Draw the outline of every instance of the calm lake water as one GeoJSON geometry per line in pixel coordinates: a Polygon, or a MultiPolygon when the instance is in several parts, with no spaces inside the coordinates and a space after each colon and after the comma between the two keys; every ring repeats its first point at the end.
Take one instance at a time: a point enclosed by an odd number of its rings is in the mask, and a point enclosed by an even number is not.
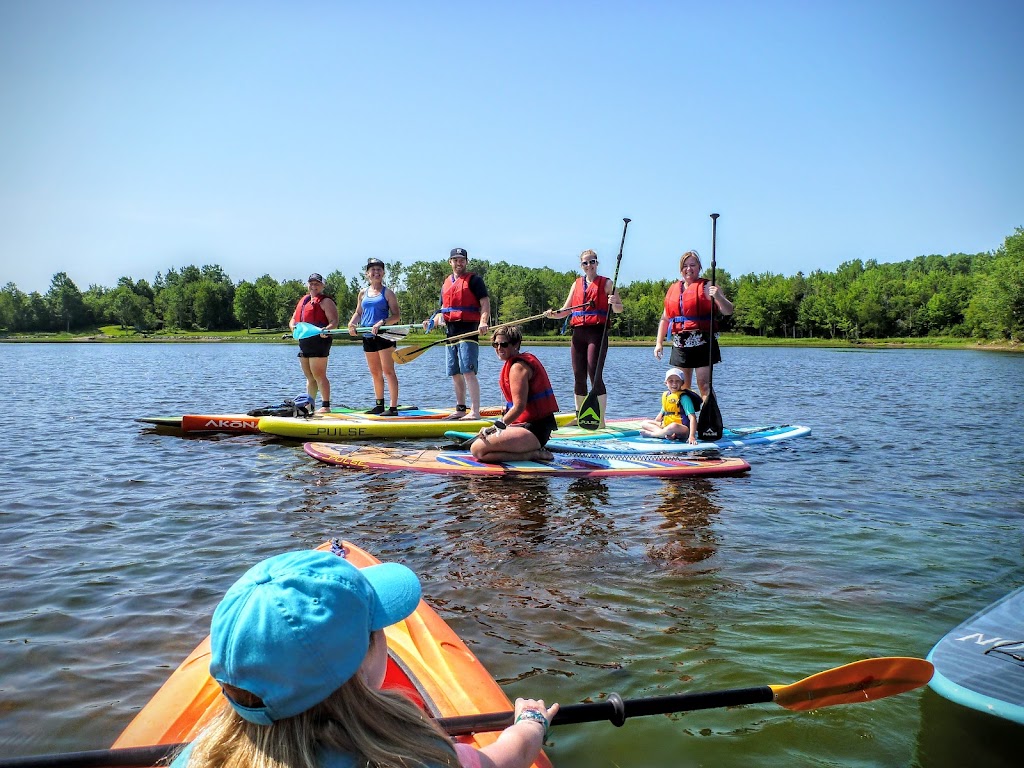
{"type": "MultiPolygon", "coordinates": [[[[135,417],[242,410],[278,402],[303,390],[294,347],[284,344],[154,344],[0,344],[0,395],[4,404],[0,448],[0,751],[4,756],[105,748],[207,631],[210,614],[223,592],[246,568],[266,556],[344,535],[383,558],[404,562],[422,576],[426,598],[470,645],[511,696],[530,695],[571,704],[613,692],[630,697],[794,682],[816,672],[872,656],[924,656],[946,630],[1024,581],[1024,506],[1017,441],[1024,430],[1024,355],[962,351],[727,348],[714,376],[726,426],[795,423],[812,427],[811,437],[741,453],[754,467],[748,477],[690,481],[448,478],[411,474],[379,475],[318,465],[295,443],[246,436],[185,439],[144,430],[135,417]]],[[[559,766],[900,766],[1019,765],[1022,728],[960,708],[926,690],[869,703],[795,714],[773,704],[629,720],[620,730],[605,722],[554,729],[548,753],[559,766]]],[[[611,416],[654,415],[665,367],[644,348],[612,348],[607,368],[611,416]]],[[[454,402],[439,350],[399,368],[405,404],[446,405],[454,402]]],[[[330,358],[335,404],[373,404],[361,350],[343,345],[330,358]]],[[[563,407],[573,406],[567,348],[539,348],[563,407]]],[[[483,352],[484,404],[497,404],[497,362],[483,352]]]]}

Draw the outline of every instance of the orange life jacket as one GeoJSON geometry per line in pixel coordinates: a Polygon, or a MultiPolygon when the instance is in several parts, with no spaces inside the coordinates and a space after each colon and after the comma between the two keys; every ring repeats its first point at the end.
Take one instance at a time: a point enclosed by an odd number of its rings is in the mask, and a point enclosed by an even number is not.
{"type": "Polygon", "coordinates": [[[324,310],[320,305],[322,300],[328,297],[321,295],[314,297],[308,294],[299,301],[293,314],[293,320],[296,322],[304,322],[312,324],[322,328],[328,325],[330,321],[324,310]]]}
{"type": "Polygon", "coordinates": [[[506,411],[513,406],[510,379],[510,372],[513,364],[521,360],[529,365],[533,373],[530,379],[526,407],[513,423],[535,422],[558,411],[558,407],[548,375],[537,357],[529,353],[522,353],[506,361],[500,375],[500,389],[506,401],[506,411]]]}
{"type": "Polygon", "coordinates": [[[441,295],[442,305],[442,312],[446,322],[453,321],[478,322],[481,318],[481,305],[479,300],[471,290],[469,284],[474,273],[465,272],[458,279],[454,274],[444,282],[441,295]]]}
{"type": "Polygon", "coordinates": [[[682,280],[672,283],[665,297],[664,304],[665,314],[670,320],[670,333],[678,333],[682,331],[699,330],[710,331],[712,318],[713,302],[704,295],[704,287],[706,280],[698,278],[683,290],[682,280]]]}
{"type": "Polygon", "coordinates": [[[579,306],[590,302],[594,302],[589,306],[573,311],[570,317],[570,326],[599,325],[607,324],[609,308],[609,298],[605,285],[609,279],[600,275],[592,282],[586,285],[586,276],[580,276],[574,283],[570,294],[569,305],[574,306],[579,306]]]}

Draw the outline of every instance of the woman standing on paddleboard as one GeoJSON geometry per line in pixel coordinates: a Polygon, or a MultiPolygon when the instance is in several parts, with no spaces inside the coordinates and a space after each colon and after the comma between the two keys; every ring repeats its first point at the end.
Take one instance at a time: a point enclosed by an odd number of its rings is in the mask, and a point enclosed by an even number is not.
{"type": "MultiPolygon", "coordinates": [[[[322,400],[320,412],[330,412],[330,383],[327,376],[327,370],[332,338],[328,333],[299,340],[300,351],[298,355],[301,367],[307,383],[307,393],[315,405],[316,397],[319,390],[322,400]]],[[[308,293],[299,300],[289,324],[293,332],[297,323],[303,322],[318,326],[326,331],[338,327],[338,311],[334,300],[324,294],[325,286],[322,275],[312,272],[307,281],[308,293]]]]}
{"type": "Polygon", "coordinates": [[[254,566],[231,587],[213,614],[210,636],[210,674],[219,684],[228,703],[175,759],[173,768],[219,768],[226,765],[277,766],[316,768],[369,765],[396,768],[400,766],[463,766],[467,768],[527,768],[537,757],[558,704],[547,707],[542,700],[516,699],[515,720],[494,742],[478,751],[469,745],[457,745],[402,692],[382,690],[389,656],[384,629],[414,613],[421,596],[420,581],[410,569],[393,562],[359,569],[331,551],[299,551],[275,556],[254,566]]]}
{"type": "Polygon", "coordinates": [[[399,385],[393,358],[396,342],[377,335],[381,326],[397,323],[400,319],[398,300],[394,292],[383,284],[385,264],[381,259],[372,258],[367,261],[365,273],[369,286],[359,292],[355,310],[348,324],[349,336],[356,337],[356,326],[371,327],[373,332],[364,334],[362,343],[367,364],[372,377],[375,396],[375,406],[367,412],[375,415],[398,416],[399,385]],[[390,406],[386,411],[384,405],[384,383],[386,379],[389,392],[390,406]]]}
{"type": "Polygon", "coordinates": [[[711,338],[712,311],[716,308],[722,315],[731,315],[735,308],[719,287],[700,277],[701,263],[697,251],[689,250],[680,258],[680,272],[682,279],[672,284],[665,297],[663,314],[659,323],[654,355],[658,360],[662,360],[664,338],[671,331],[673,345],[670,361],[671,366],[683,369],[688,375],[695,371],[697,384],[702,398],[707,399],[709,391],[710,365],[721,362],[721,356],[717,338],[711,338]]]}
{"type": "Polygon", "coordinates": [[[472,454],[479,462],[496,463],[516,461],[550,461],[553,455],[544,448],[553,430],[557,429],[554,414],[559,410],[548,375],[538,358],[531,354],[521,352],[522,333],[518,326],[502,326],[493,331],[491,345],[504,365],[498,382],[507,406],[502,419],[495,422],[493,427],[484,427],[471,447],[472,454]]]}
{"type": "Polygon", "coordinates": [[[584,275],[576,279],[562,309],[548,312],[549,317],[559,319],[568,316],[572,334],[571,347],[571,359],[574,375],[574,392],[576,411],[580,410],[588,394],[588,377],[590,382],[590,391],[598,397],[602,414],[607,413],[607,395],[603,376],[604,360],[607,355],[607,346],[603,340],[609,318],[609,309],[617,314],[623,312],[623,304],[610,279],[597,274],[598,258],[595,251],[588,249],[580,253],[580,268],[584,275]],[[571,310],[567,308],[580,306],[587,303],[591,304],[583,309],[571,310]]]}

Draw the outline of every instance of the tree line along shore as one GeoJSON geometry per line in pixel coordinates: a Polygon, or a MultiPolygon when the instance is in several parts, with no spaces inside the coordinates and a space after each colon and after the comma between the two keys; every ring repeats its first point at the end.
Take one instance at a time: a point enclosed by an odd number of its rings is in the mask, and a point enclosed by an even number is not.
{"type": "MultiPolygon", "coordinates": [[[[288,343],[293,341],[285,328],[267,331],[139,331],[114,325],[71,332],[0,333],[0,343],[288,343]]],[[[798,338],[755,336],[733,333],[724,333],[719,336],[720,346],[843,348],[964,349],[1024,352],[1024,343],[1006,340],[984,340],[947,336],[909,337],[853,340],[809,337],[798,338]]],[[[523,344],[533,346],[569,346],[572,337],[568,335],[526,335],[523,344]]],[[[635,337],[627,339],[609,335],[609,347],[654,347],[654,337],[635,337]]],[[[442,333],[436,330],[431,335],[412,333],[399,343],[399,347],[437,341],[442,333]]],[[[341,336],[336,338],[335,346],[351,342],[361,349],[361,339],[353,340],[341,336]]]]}
{"type": "MultiPolygon", "coordinates": [[[[855,260],[842,263],[836,270],[786,276],[769,272],[732,277],[726,269],[716,270],[716,281],[735,303],[735,314],[722,320],[723,344],[770,344],[827,345],[868,344],[1015,348],[1024,338],[1024,228],[1017,228],[995,252],[923,256],[897,263],[855,260]]],[[[93,286],[82,292],[67,273],[56,273],[46,294],[21,292],[12,282],[0,288],[0,339],[9,340],[280,340],[296,303],[307,290],[300,278],[279,281],[269,275],[234,283],[219,265],[189,266],[158,273],[152,282],[123,276],[115,287],[93,286]]],[[[469,268],[486,280],[496,324],[561,306],[578,273],[473,259],[469,268]]],[[[670,279],[636,281],[618,287],[626,309],[613,317],[610,333],[613,344],[652,344],[670,279]]],[[[438,307],[439,287],[450,271],[448,261],[388,262],[385,281],[398,295],[403,322],[419,322],[438,307]]],[[[353,310],[363,278],[333,271],[325,281],[344,318],[353,310]]],[[[529,324],[523,329],[530,342],[563,342],[561,321],[541,320],[529,324]]]]}

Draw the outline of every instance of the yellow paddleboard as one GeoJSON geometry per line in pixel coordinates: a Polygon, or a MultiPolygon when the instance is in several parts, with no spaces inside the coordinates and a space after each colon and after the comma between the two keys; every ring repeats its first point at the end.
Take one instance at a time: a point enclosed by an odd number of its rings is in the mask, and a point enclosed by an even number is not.
{"type": "MultiPolygon", "coordinates": [[[[373,419],[300,418],[265,416],[260,418],[259,429],[264,433],[303,440],[324,441],[347,441],[386,438],[442,438],[447,431],[457,427],[460,431],[475,432],[492,424],[495,419],[467,420],[406,419],[392,418],[387,420],[373,419]]],[[[575,420],[575,413],[558,413],[555,420],[560,426],[575,420]]]]}

